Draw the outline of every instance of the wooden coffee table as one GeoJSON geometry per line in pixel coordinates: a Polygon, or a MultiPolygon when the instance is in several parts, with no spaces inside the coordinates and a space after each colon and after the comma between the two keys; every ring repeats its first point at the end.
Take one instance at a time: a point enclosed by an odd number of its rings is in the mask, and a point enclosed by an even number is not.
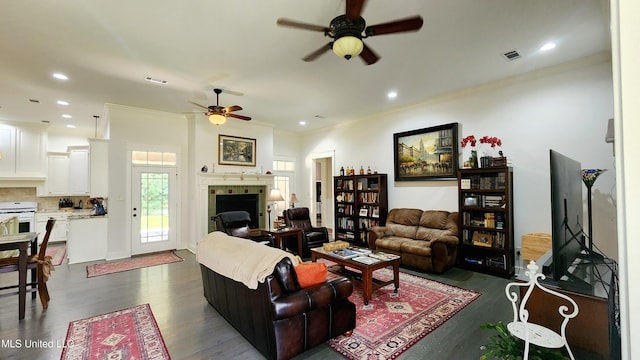
{"type": "Polygon", "coordinates": [[[326,259],[337,263],[340,268],[340,273],[349,273],[344,267],[348,267],[360,271],[363,294],[364,304],[367,305],[372,296],[373,291],[394,282],[396,294],[399,287],[399,274],[400,256],[387,260],[375,259],[379,261],[370,264],[366,264],[362,262],[353,260],[352,258],[347,259],[337,256],[330,251],[326,251],[321,247],[311,249],[311,261],[314,262],[319,258],[326,259]],[[373,271],[390,266],[393,268],[393,279],[388,281],[383,281],[373,277],[373,271]]]}

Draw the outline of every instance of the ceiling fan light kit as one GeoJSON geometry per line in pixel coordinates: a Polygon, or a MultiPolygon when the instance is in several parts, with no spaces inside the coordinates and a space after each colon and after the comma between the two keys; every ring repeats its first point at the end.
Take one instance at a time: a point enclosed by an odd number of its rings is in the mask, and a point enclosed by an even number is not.
{"type": "Polygon", "coordinates": [[[242,107],[235,105],[228,107],[224,107],[219,105],[219,96],[221,92],[222,94],[222,89],[216,88],[212,90],[216,93],[216,105],[206,106],[193,102],[189,101],[190,103],[207,110],[205,114],[207,116],[210,123],[216,125],[223,125],[226,121],[227,117],[230,117],[242,120],[249,121],[251,120],[251,117],[235,114],[231,112],[242,110],[242,107]]]}
{"type": "Polygon", "coordinates": [[[226,117],[222,115],[218,114],[210,114],[208,117],[210,123],[211,123],[214,125],[221,125],[225,123],[226,121],[226,117]]]}
{"type": "Polygon", "coordinates": [[[333,18],[328,27],[305,23],[283,18],[277,20],[277,25],[318,32],[323,32],[325,36],[333,40],[303,58],[304,61],[312,61],[331,49],[338,56],[348,60],[358,55],[368,65],[374,64],[379,60],[379,56],[370,48],[363,43],[362,39],[373,36],[404,32],[416,31],[422,28],[423,22],[422,16],[416,15],[408,18],[366,27],[366,21],[360,16],[365,4],[366,0],[346,0],[346,13],[333,18]]]}
{"type": "Polygon", "coordinates": [[[360,38],[353,36],[344,36],[334,41],[332,48],[335,54],[340,57],[344,58],[348,60],[353,57],[357,57],[362,51],[364,46],[362,41],[360,38]]]}

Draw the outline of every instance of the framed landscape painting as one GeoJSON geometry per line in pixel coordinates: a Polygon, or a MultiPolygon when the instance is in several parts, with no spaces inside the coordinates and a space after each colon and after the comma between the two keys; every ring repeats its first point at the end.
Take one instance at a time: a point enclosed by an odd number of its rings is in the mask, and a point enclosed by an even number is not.
{"type": "Polygon", "coordinates": [[[444,125],[426,128],[394,134],[394,167],[395,181],[441,180],[457,178],[458,160],[458,123],[451,123],[444,125]]]}
{"type": "Polygon", "coordinates": [[[256,166],[256,139],[238,137],[219,134],[219,140],[218,163],[221,165],[256,166]]]}

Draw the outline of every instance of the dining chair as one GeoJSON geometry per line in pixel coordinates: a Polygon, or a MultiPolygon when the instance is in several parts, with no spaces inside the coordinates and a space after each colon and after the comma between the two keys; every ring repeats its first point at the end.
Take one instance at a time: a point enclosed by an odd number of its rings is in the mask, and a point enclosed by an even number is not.
{"type": "MultiPolygon", "coordinates": [[[[38,253],[34,255],[30,255],[27,261],[27,270],[36,270],[36,278],[26,285],[33,288],[27,291],[38,291],[41,302],[44,309],[48,308],[48,303],[50,299],[46,283],[50,275],[50,272],[54,269],[51,256],[46,256],[46,251],[50,235],[56,221],[55,219],[51,218],[47,221],[46,227],[46,231],[38,253]]],[[[5,273],[18,271],[19,256],[10,257],[0,258],[0,273],[5,273]]],[[[1,287],[0,290],[16,288],[20,285],[10,285],[12,286],[1,287]]]]}

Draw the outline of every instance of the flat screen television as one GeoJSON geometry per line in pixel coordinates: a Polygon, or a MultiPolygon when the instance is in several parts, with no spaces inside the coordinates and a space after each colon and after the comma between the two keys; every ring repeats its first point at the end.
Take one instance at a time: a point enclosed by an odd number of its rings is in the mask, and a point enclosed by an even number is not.
{"type": "Polygon", "coordinates": [[[584,249],[583,216],[583,208],[581,163],[555,151],[550,149],[551,208],[552,224],[552,256],[551,275],[553,280],[560,281],[564,275],[568,275],[567,270],[584,249]]]}

